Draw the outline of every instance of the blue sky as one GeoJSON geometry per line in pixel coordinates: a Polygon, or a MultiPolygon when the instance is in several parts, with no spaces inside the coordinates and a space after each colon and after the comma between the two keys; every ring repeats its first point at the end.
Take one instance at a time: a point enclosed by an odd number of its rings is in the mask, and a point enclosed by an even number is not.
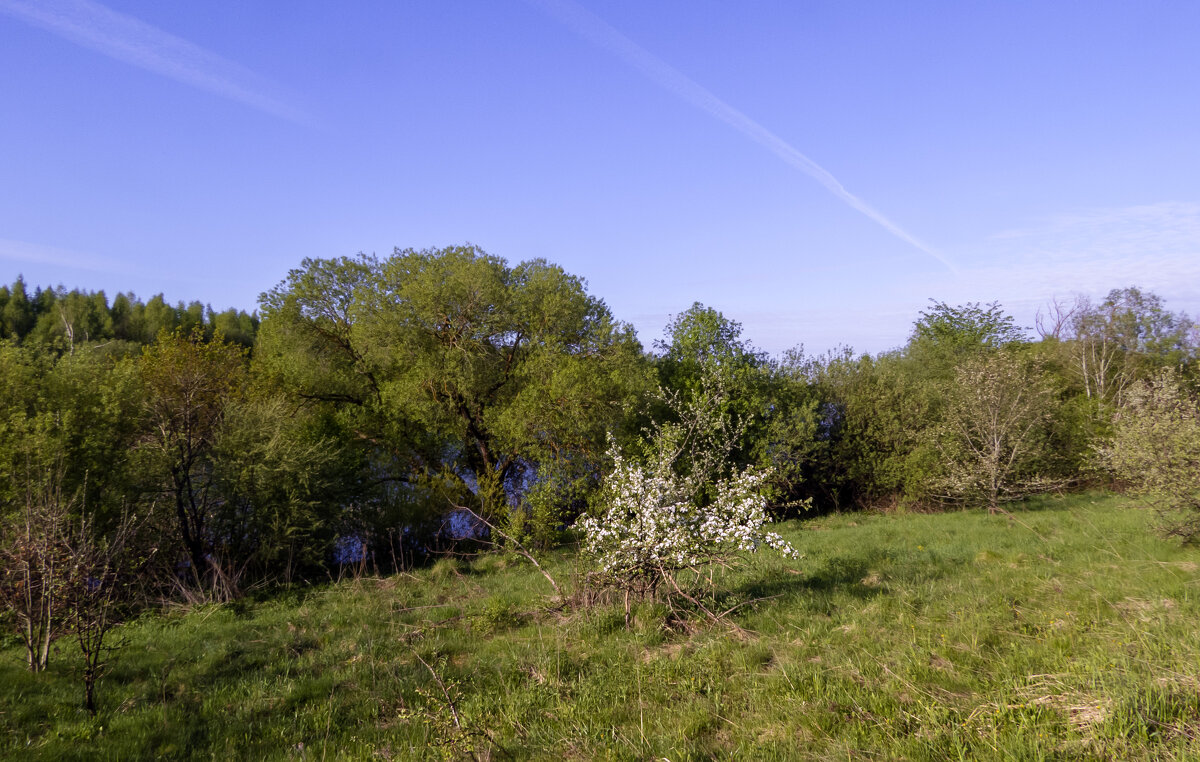
{"type": "Polygon", "coordinates": [[[533,0],[289,3],[0,0],[0,279],[139,293],[248,309],[302,259],[472,242],[513,262],[543,256],[576,274],[650,345],[670,316],[699,300],[744,323],[745,337],[773,353],[801,343],[816,352],[841,343],[872,353],[900,345],[929,298],[955,303],[998,300],[1025,325],[1047,299],[1138,284],[1159,294],[1176,310],[1200,310],[1200,3],[906,3],[533,0]]]}

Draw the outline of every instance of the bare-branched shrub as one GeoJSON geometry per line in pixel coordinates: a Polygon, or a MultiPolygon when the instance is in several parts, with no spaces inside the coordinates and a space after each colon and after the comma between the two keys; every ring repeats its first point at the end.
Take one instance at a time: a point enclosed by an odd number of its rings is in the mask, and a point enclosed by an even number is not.
{"type": "Polygon", "coordinates": [[[105,668],[105,655],[113,650],[110,634],[133,599],[135,568],[143,566],[154,549],[136,551],[135,537],[138,523],[134,515],[126,513],[106,532],[100,533],[92,516],[76,495],[67,497],[64,492],[62,464],[43,469],[28,467],[23,476],[27,491],[22,510],[0,525],[0,603],[15,623],[25,649],[30,670],[37,673],[47,669],[51,644],[62,635],[74,639],[81,650],[85,708],[96,712],[95,687],[105,668]]]}
{"type": "Polygon", "coordinates": [[[1000,511],[1000,503],[1053,488],[1054,482],[1038,475],[1039,462],[1044,459],[1045,429],[1056,401],[1039,365],[1011,352],[1001,350],[981,354],[963,361],[948,392],[946,412],[938,443],[943,469],[940,489],[944,499],[970,506],[986,505],[991,513],[1000,511]]]}
{"type": "Polygon", "coordinates": [[[48,665],[51,642],[61,634],[66,620],[63,597],[67,578],[71,571],[68,523],[72,500],[62,494],[61,478],[43,475],[36,469],[28,468],[24,500],[16,514],[9,517],[0,528],[0,602],[13,621],[26,651],[29,669],[33,672],[44,671],[48,665]]]}
{"type": "Polygon", "coordinates": [[[96,712],[96,686],[106,667],[106,657],[114,648],[109,634],[120,622],[134,596],[136,567],[144,566],[152,550],[138,553],[133,543],[139,523],[134,515],[125,513],[113,530],[102,536],[97,531],[91,516],[87,515],[71,523],[67,535],[69,572],[64,579],[64,597],[67,615],[67,628],[78,644],[83,662],[81,674],[83,683],[85,708],[92,713],[96,712]]]}

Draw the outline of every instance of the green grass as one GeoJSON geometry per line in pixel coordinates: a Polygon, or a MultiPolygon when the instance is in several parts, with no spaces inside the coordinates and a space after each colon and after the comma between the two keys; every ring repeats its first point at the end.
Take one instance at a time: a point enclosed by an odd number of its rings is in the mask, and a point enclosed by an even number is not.
{"type": "MultiPolygon", "coordinates": [[[[680,622],[663,604],[638,604],[628,630],[622,605],[554,611],[545,579],[521,560],[487,556],[473,563],[444,562],[417,574],[349,581],[231,605],[149,615],[121,629],[125,644],[99,689],[101,712],[93,719],[83,711],[69,643],[61,643],[47,675],[29,675],[15,646],[0,651],[0,757],[63,759],[417,759],[461,756],[471,747],[494,759],[1057,759],[1200,759],[1200,555],[1154,536],[1149,516],[1116,496],[1085,495],[1027,503],[1010,518],[974,513],[893,516],[841,515],[782,525],[781,531],[805,556],[796,562],[764,552],[716,579],[723,608],[743,603],[731,618],[749,634],[695,620],[680,622]],[[457,731],[446,693],[452,698],[463,726],[457,731]]],[[[577,574],[569,553],[549,558],[549,569],[563,582],[577,574]]]]}

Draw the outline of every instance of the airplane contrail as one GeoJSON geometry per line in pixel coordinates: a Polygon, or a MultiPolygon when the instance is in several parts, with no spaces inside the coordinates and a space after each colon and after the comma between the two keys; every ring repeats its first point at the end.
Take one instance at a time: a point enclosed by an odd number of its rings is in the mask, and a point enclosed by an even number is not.
{"type": "Polygon", "coordinates": [[[815,179],[834,196],[861,213],[901,240],[934,258],[954,273],[959,271],[950,260],[906,231],[847,189],[826,169],[748,116],[730,105],[710,91],[630,39],[602,19],[571,0],[527,0],[593,44],[613,54],[667,91],[727,124],[774,154],[788,164],[815,179]]]}
{"type": "Polygon", "coordinates": [[[0,12],[51,32],[74,43],[115,59],[235,101],[280,118],[303,123],[307,119],[300,111],[263,92],[266,84],[251,71],[210,51],[135,18],[119,13],[91,0],[0,0],[0,12]]]}

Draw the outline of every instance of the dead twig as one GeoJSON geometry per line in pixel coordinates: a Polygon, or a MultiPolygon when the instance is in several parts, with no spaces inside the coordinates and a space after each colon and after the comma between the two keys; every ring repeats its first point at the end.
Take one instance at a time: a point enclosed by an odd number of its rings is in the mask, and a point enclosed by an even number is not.
{"type": "Polygon", "coordinates": [[[451,714],[456,728],[461,731],[462,727],[460,717],[455,703],[445,683],[429,663],[420,656],[416,649],[412,649],[412,652],[415,657],[429,672],[441,690],[451,714]]]}
{"type": "Polygon", "coordinates": [[[728,626],[737,633],[744,637],[749,637],[752,633],[729,620],[724,614],[715,614],[697,599],[684,591],[678,584],[673,575],[668,573],[660,567],[659,571],[665,579],[667,579],[678,594],[697,607],[707,615],[712,622],[717,623],[722,623],[728,626]]]}
{"type": "Polygon", "coordinates": [[[501,530],[493,524],[468,507],[462,506],[454,506],[458,509],[465,511],[478,520],[494,532],[512,544],[514,550],[531,562],[536,569],[546,578],[560,599],[563,597],[561,588],[551,575],[541,566],[533,555],[515,538],[501,530]]]}

